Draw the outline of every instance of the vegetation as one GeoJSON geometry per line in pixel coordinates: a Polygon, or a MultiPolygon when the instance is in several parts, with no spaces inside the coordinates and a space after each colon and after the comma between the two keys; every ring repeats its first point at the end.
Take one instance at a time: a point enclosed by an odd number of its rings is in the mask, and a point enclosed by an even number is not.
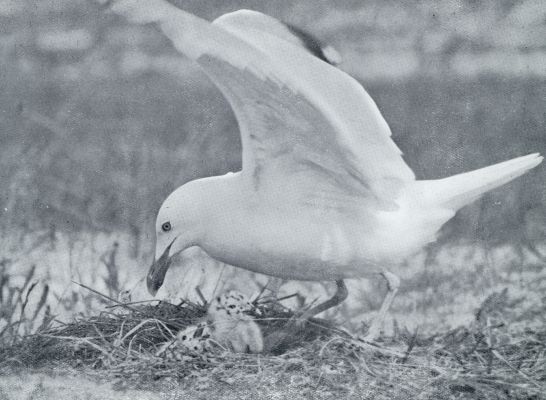
{"type": "MultiPolygon", "coordinates": [[[[546,387],[546,331],[514,332],[505,309],[511,307],[505,291],[491,295],[475,314],[475,321],[469,326],[431,335],[421,335],[404,331],[384,340],[381,345],[372,345],[361,341],[321,320],[313,320],[291,337],[291,341],[273,354],[236,354],[219,347],[204,353],[183,349],[181,357],[172,358],[165,343],[175,346],[177,332],[201,319],[205,313],[205,305],[186,302],[178,305],[162,302],[154,305],[122,304],[114,300],[113,306],[94,317],[78,319],[69,324],[43,325],[36,334],[18,338],[0,351],[0,370],[47,366],[70,366],[96,376],[106,376],[119,388],[162,388],[166,382],[179,382],[186,396],[229,396],[233,398],[269,398],[273,396],[295,394],[302,398],[330,398],[334,397],[388,399],[423,398],[538,399],[544,394],[546,387]]],[[[258,302],[259,315],[257,319],[266,338],[283,331],[293,314],[278,303],[258,302]]]]}
{"type": "MultiPolygon", "coordinates": [[[[240,145],[236,121],[221,95],[194,66],[178,56],[165,38],[152,28],[131,26],[89,0],[0,1],[0,367],[0,398],[14,397],[2,384],[20,372],[22,382],[35,382],[27,373],[57,366],[88,378],[115,383],[117,389],[173,390],[193,398],[272,398],[276,397],[405,399],[410,398],[545,399],[546,287],[546,168],[540,167],[461,211],[443,230],[439,242],[406,262],[400,272],[403,282],[380,347],[366,345],[350,336],[363,333],[386,288],[373,283],[349,282],[351,297],[341,306],[323,316],[343,332],[321,320],[281,354],[241,355],[218,350],[206,356],[188,355],[182,364],[155,353],[160,345],[203,314],[203,304],[194,298],[196,285],[209,297],[213,290],[240,286],[258,291],[264,280],[195,256],[190,271],[174,267],[168,279],[168,301],[150,302],[141,281],[151,257],[154,215],[165,196],[182,183],[195,178],[237,170],[240,166],[240,145]],[[122,307],[113,300],[121,290],[131,290],[135,304],[122,307]],[[98,295],[70,281],[76,281],[103,293],[98,295]]],[[[546,29],[544,7],[540,1],[482,0],[396,2],[303,0],[295,2],[173,0],[177,5],[208,19],[242,7],[260,10],[300,26],[335,46],[345,59],[341,67],[362,81],[380,108],[407,160],[419,178],[440,178],[532,152],[546,153],[546,29]]],[[[265,309],[261,323],[266,336],[280,330],[299,303],[293,298],[265,309]],[[266,319],[278,317],[276,326],[266,319]]],[[[328,285],[286,283],[283,295],[298,293],[306,306],[329,293],[328,285]]],[[[26,398],[38,398],[48,390],[40,380],[26,398]]],[[[78,382],[90,399],[95,388],[78,382]]]]}

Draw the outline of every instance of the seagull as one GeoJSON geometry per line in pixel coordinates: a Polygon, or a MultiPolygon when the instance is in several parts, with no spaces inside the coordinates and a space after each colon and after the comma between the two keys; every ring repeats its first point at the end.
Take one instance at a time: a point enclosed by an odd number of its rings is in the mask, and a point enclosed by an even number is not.
{"type": "Polygon", "coordinates": [[[156,219],[156,256],[147,276],[147,288],[153,296],[161,286],[173,256],[192,246],[198,246],[215,259],[234,266],[275,277],[292,280],[336,282],[337,290],[332,298],[306,311],[302,318],[308,318],[340,303],[347,297],[346,279],[371,277],[380,274],[387,280],[388,292],[365,338],[374,341],[401,282],[396,274],[405,259],[436,239],[439,229],[461,208],[479,198],[482,194],[508,182],[541,163],[543,157],[535,153],[443,179],[418,181],[391,137],[391,131],[371,97],[354,78],[309,51],[298,37],[280,21],[258,12],[243,10],[223,15],[211,23],[182,10],[163,0],[120,0],[110,2],[111,9],[136,24],[157,24],[178,51],[199,65],[223,94],[235,113],[242,141],[242,168],[239,172],[193,180],[176,189],[162,204],[156,219]]]}

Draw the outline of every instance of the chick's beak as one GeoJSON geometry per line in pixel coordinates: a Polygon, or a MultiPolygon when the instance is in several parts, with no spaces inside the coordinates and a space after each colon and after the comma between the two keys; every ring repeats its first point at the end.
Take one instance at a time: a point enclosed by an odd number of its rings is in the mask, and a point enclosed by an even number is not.
{"type": "Polygon", "coordinates": [[[156,260],[154,262],[150,268],[147,277],[147,284],[148,292],[153,296],[155,296],[157,292],[162,285],[167,271],[169,267],[171,262],[170,251],[171,247],[174,241],[166,248],[161,256],[156,260]]]}

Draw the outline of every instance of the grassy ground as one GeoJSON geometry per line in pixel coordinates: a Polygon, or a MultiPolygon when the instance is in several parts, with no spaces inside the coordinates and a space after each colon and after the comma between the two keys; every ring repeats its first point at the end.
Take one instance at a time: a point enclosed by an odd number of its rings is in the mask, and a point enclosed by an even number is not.
{"type": "MultiPolygon", "coordinates": [[[[178,306],[170,304],[121,306],[117,309],[109,308],[98,316],[79,319],[69,324],[44,327],[35,335],[19,338],[0,350],[0,371],[8,375],[0,380],[0,389],[10,396],[25,395],[29,398],[49,398],[47,393],[68,393],[75,398],[99,398],[94,396],[113,396],[103,384],[97,393],[89,383],[67,390],[67,383],[75,378],[40,379],[41,374],[28,376],[28,368],[72,371],[93,381],[109,382],[126,397],[128,390],[140,389],[139,398],[154,397],[147,392],[163,393],[171,398],[223,398],[258,399],[286,398],[423,399],[470,398],[481,399],[543,399],[546,387],[546,331],[527,329],[523,331],[512,325],[514,305],[505,291],[491,295],[477,311],[472,324],[443,333],[423,335],[403,330],[375,345],[367,344],[321,320],[316,320],[301,329],[291,331],[289,338],[281,348],[259,355],[237,354],[217,348],[207,353],[196,353],[182,349],[180,361],[157,352],[163,343],[172,339],[178,330],[202,317],[205,311],[201,305],[189,303],[178,306]],[[30,380],[24,384],[15,380],[22,378],[30,380]],[[46,397],[32,397],[40,391],[46,397]]],[[[284,322],[293,315],[278,304],[267,303],[259,306],[262,315],[258,320],[266,339],[287,329],[284,322]]]]}
{"type": "MultiPolygon", "coordinates": [[[[70,272],[65,279],[78,279],[100,290],[102,295],[77,285],[64,283],[59,272],[67,273],[56,252],[66,252],[60,239],[56,250],[41,248],[34,256],[39,266],[48,265],[47,253],[57,263],[48,271],[38,268],[23,272],[18,280],[13,270],[21,265],[14,258],[9,266],[4,262],[0,363],[0,393],[14,399],[52,398],[64,393],[69,398],[117,398],[123,396],[138,398],[201,398],[299,398],[440,399],[461,398],[484,399],[542,399],[546,383],[546,336],[544,316],[544,268],[539,259],[524,251],[521,259],[513,248],[496,248],[485,252],[467,247],[447,248],[433,256],[419,256],[406,265],[403,288],[394,305],[389,325],[378,347],[365,345],[346,333],[362,330],[362,308],[377,306],[383,292],[383,287],[361,287],[346,304],[326,316],[328,323],[321,321],[298,332],[290,332],[294,339],[281,352],[247,356],[218,350],[206,356],[187,354],[179,362],[156,352],[180,330],[204,315],[204,306],[190,301],[180,307],[167,302],[138,303],[126,308],[107,298],[116,294],[112,286],[118,282],[116,290],[127,286],[136,261],[124,255],[125,246],[118,246],[117,275],[107,265],[112,259],[86,245],[72,245],[70,272]],[[6,325],[8,296],[12,293],[11,323],[6,325]],[[46,283],[50,289],[42,300],[46,283]]],[[[292,311],[278,305],[264,309],[259,321],[266,338],[281,332],[292,311]]],[[[310,300],[323,286],[306,287],[288,283],[284,291],[298,291],[310,300]]],[[[93,242],[99,247],[110,240],[103,237],[93,242]]],[[[27,252],[23,264],[31,260],[32,252],[27,252]]],[[[131,279],[138,279],[145,269],[131,279]]]]}
{"type": "MultiPolygon", "coordinates": [[[[539,168],[461,211],[445,228],[439,245],[410,259],[398,272],[404,281],[385,328],[383,347],[403,353],[400,358],[372,348],[356,351],[346,337],[331,333],[302,341],[283,355],[247,356],[220,353],[209,359],[176,364],[154,355],[154,339],[136,354],[114,344],[112,334],[126,333],[143,321],[131,313],[114,313],[108,300],[70,282],[77,280],[115,298],[120,289],[132,290],[133,300],[150,300],[141,282],[151,257],[153,218],[164,196],[188,179],[222,173],[240,168],[240,146],[236,122],[225,101],[196,68],[180,58],[157,30],[130,26],[86,0],[0,2],[0,188],[0,354],[0,398],[16,399],[175,398],[414,398],[539,399],[544,391],[544,336],[546,300],[544,168],[539,168]],[[476,316],[494,292],[497,300],[480,321],[476,316]],[[87,339],[94,320],[101,335],[87,339]],[[110,315],[109,332],[99,322],[110,315]],[[59,339],[63,329],[70,329],[70,339],[59,339]],[[34,336],[38,331],[58,338],[34,336]]],[[[293,2],[179,0],[172,2],[209,19],[242,7],[260,10],[305,28],[339,49],[345,60],[342,68],[363,81],[393,130],[393,136],[419,178],[439,178],[535,151],[545,152],[546,91],[544,6],[536,1],[438,1],[398,2],[348,0],[339,2],[304,0],[293,2]]],[[[196,302],[195,285],[209,298],[217,291],[235,287],[253,293],[264,283],[264,278],[227,268],[196,253],[182,265],[171,269],[160,297],[178,304],[181,296],[196,302]]],[[[348,281],[350,296],[344,304],[322,317],[354,333],[362,334],[384,295],[383,281],[348,281]]],[[[308,304],[332,293],[330,285],[286,283],[280,295],[300,293],[308,304]]],[[[149,333],[147,323],[129,336],[149,333]]],[[[293,299],[282,303],[292,308],[301,306],[293,299]]]]}

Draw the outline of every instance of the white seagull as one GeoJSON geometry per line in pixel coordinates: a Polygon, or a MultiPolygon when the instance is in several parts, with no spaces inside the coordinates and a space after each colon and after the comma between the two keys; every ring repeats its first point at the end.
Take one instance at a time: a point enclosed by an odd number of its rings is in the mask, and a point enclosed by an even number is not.
{"type": "Polygon", "coordinates": [[[244,10],[224,15],[211,23],[179,9],[163,0],[122,0],[110,2],[113,10],[136,23],[156,23],[181,53],[198,63],[227,99],[236,115],[242,140],[242,171],[192,181],[175,190],[163,203],[157,217],[156,258],[147,277],[148,290],[154,295],[161,286],[173,256],[191,246],[199,246],[215,259],[241,268],[284,279],[337,282],[338,291],[334,297],[306,312],[306,318],[342,302],[348,294],[343,280],[381,274],[387,279],[389,290],[378,315],[368,333],[367,339],[375,338],[399,285],[396,270],[404,259],[435,239],[439,230],[458,210],[484,193],[508,182],[539,164],[543,158],[538,154],[531,154],[477,170],[437,180],[417,180],[391,137],[391,132],[373,100],[357,81],[339,69],[311,54],[293,32],[280,22],[261,13],[244,10]]]}

